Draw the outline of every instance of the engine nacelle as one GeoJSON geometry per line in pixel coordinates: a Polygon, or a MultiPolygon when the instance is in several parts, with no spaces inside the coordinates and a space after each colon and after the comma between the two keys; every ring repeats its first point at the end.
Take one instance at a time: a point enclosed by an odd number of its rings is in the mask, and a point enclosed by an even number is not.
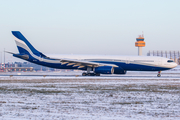
{"type": "Polygon", "coordinates": [[[102,67],[98,67],[94,68],[94,72],[96,73],[103,74],[113,74],[114,72],[114,68],[111,66],[100,66],[102,67]]]}
{"type": "Polygon", "coordinates": [[[114,74],[126,74],[126,71],[123,69],[119,67],[118,68],[114,68],[114,74]]]}

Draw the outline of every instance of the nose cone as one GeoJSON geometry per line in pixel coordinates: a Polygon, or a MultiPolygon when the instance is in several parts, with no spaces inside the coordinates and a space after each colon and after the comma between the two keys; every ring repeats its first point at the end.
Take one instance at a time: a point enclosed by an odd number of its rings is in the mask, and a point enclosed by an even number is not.
{"type": "Polygon", "coordinates": [[[178,64],[174,62],[173,64],[172,62],[172,66],[171,64],[172,68],[175,68],[178,64]]]}

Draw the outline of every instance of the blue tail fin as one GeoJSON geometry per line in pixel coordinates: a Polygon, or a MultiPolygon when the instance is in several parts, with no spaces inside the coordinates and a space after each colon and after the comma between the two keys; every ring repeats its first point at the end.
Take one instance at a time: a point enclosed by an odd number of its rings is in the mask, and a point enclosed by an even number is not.
{"type": "Polygon", "coordinates": [[[34,48],[26,38],[18,31],[12,31],[12,33],[14,36],[16,43],[18,49],[20,54],[23,54],[30,55],[34,54],[38,56],[43,56],[43,54],[34,48]]]}

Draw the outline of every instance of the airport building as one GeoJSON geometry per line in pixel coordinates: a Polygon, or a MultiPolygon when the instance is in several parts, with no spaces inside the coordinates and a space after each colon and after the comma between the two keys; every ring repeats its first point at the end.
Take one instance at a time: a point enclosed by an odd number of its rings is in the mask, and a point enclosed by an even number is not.
{"type": "Polygon", "coordinates": [[[30,71],[28,72],[35,71],[52,71],[56,70],[54,68],[50,68],[35,64],[28,62],[16,62],[12,63],[8,63],[4,64],[5,63],[0,63],[0,72],[12,72],[21,71],[26,72],[30,71]]]}

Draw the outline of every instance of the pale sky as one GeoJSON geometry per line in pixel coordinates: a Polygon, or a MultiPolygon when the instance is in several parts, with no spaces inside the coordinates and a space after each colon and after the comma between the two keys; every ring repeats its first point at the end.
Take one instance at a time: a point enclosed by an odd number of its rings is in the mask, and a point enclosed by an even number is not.
{"type": "Polygon", "coordinates": [[[127,55],[137,55],[138,49],[135,45],[136,37],[144,32],[146,47],[143,48],[143,55],[146,55],[148,51],[157,50],[170,51],[168,50],[176,51],[180,50],[180,0],[0,0],[0,54],[5,49],[9,51],[17,53],[17,47],[10,31],[20,31],[30,42],[36,49],[46,54],[92,54],[127,55]]]}

